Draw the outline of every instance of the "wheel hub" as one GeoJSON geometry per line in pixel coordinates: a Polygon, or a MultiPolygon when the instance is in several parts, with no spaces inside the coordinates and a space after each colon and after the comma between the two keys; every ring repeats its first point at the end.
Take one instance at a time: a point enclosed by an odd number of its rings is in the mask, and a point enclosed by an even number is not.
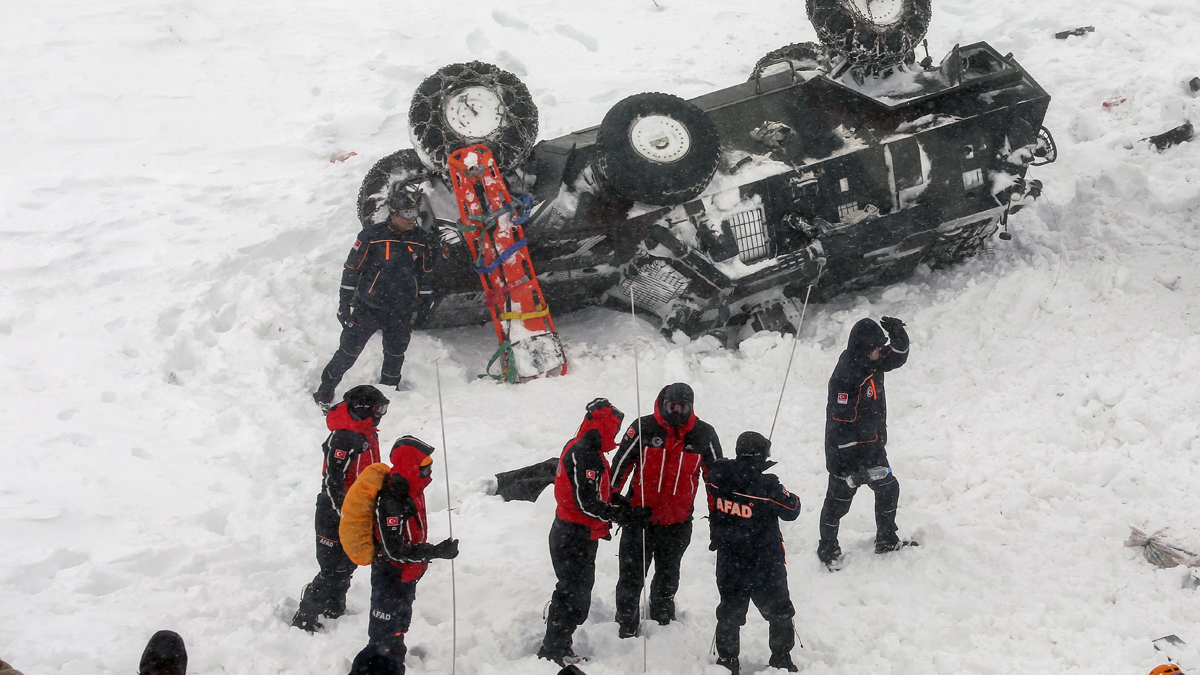
{"type": "Polygon", "coordinates": [[[443,112],[447,123],[452,130],[466,138],[484,138],[499,129],[504,120],[505,114],[503,102],[493,89],[481,86],[471,86],[463,89],[446,98],[443,112]]]}
{"type": "Polygon", "coordinates": [[[885,27],[893,25],[901,19],[904,13],[904,0],[842,0],[844,6],[851,11],[870,23],[880,27],[885,27]]]}
{"type": "Polygon", "coordinates": [[[630,143],[634,150],[642,157],[650,161],[661,164],[672,163],[681,159],[689,152],[691,145],[691,137],[685,125],[673,118],[661,115],[651,115],[636,119],[630,128],[630,143]]]}

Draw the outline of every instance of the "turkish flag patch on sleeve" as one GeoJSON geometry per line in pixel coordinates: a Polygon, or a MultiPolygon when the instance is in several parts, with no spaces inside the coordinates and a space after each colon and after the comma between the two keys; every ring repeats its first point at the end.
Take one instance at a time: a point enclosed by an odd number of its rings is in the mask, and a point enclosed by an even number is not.
{"type": "Polygon", "coordinates": [[[361,240],[356,240],[353,246],[353,250],[357,250],[360,248],[361,244],[361,240]]]}
{"type": "Polygon", "coordinates": [[[388,517],[386,522],[388,527],[394,526],[398,526],[399,522],[399,517],[388,517]]]}
{"type": "Polygon", "coordinates": [[[596,472],[593,470],[586,470],[586,475],[588,479],[593,479],[593,481],[596,477],[596,472]]]}
{"type": "Polygon", "coordinates": [[[838,404],[842,404],[843,405],[848,404],[848,393],[837,393],[837,400],[838,404]]]}
{"type": "Polygon", "coordinates": [[[335,457],[339,459],[344,459],[347,455],[346,451],[342,450],[339,450],[335,451],[335,457]]]}

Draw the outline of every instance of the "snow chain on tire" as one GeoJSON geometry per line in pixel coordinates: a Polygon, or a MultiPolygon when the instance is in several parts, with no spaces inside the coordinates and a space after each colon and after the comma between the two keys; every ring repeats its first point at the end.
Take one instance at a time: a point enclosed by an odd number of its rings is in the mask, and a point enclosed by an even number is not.
{"type": "Polygon", "coordinates": [[[364,178],[357,200],[357,212],[359,220],[364,228],[378,221],[377,213],[385,205],[390,185],[394,182],[406,182],[416,179],[423,179],[428,173],[415,150],[403,149],[381,159],[369,170],[364,178]]]}
{"type": "Polygon", "coordinates": [[[807,14],[821,42],[826,48],[843,56],[853,65],[858,67],[883,66],[907,60],[925,35],[931,16],[930,0],[868,0],[867,7],[871,7],[873,2],[885,2],[902,5],[899,15],[890,23],[882,25],[857,8],[858,0],[807,0],[807,14]]]}
{"type": "Polygon", "coordinates": [[[826,56],[825,50],[818,44],[811,42],[804,42],[790,44],[784,47],[769,52],[756,63],[748,81],[752,81],[761,76],[768,67],[782,61],[791,61],[796,62],[796,70],[821,70],[821,62],[826,56]]]}
{"type": "Polygon", "coordinates": [[[711,180],[720,157],[720,139],[715,125],[699,107],[673,95],[662,93],[642,93],[627,98],[614,105],[601,122],[597,137],[593,171],[601,183],[612,192],[636,202],[659,206],[677,205],[697,197],[711,180]]]}
{"type": "Polygon", "coordinates": [[[459,149],[479,143],[485,144],[492,152],[500,168],[506,171],[518,166],[528,157],[536,140],[538,129],[538,112],[528,88],[513,74],[488,63],[474,61],[445,66],[422,82],[413,97],[409,113],[410,136],[423,164],[432,171],[445,175],[447,171],[446,164],[450,154],[459,149]],[[499,118],[495,127],[478,136],[467,136],[458,132],[447,118],[447,105],[471,90],[485,90],[499,100],[499,109],[490,111],[499,118]]]}

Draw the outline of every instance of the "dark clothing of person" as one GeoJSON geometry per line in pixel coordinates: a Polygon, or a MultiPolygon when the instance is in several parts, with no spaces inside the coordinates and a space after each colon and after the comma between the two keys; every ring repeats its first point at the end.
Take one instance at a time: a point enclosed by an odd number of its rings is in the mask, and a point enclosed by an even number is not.
{"type": "Polygon", "coordinates": [[[402,581],[402,574],[386,562],[377,559],[371,566],[371,606],[368,630],[369,644],[385,649],[398,660],[403,663],[407,650],[405,643],[405,636],[411,624],[412,608],[415,597],[417,581],[402,581]]]}
{"type": "Polygon", "coordinates": [[[547,615],[547,630],[539,656],[561,663],[564,656],[572,655],[572,637],[575,629],[587,619],[595,576],[595,560],[599,539],[610,539],[609,525],[628,513],[627,507],[610,503],[610,468],[605,454],[616,447],[615,438],[620,429],[621,418],[606,400],[598,399],[589,405],[589,411],[574,438],[564,446],[555,479],[556,515],[549,534],[550,556],[557,580],[547,615]]]}
{"type": "Polygon", "coordinates": [[[349,675],[404,675],[405,669],[403,662],[377,645],[370,644],[362,649],[354,658],[349,675]]]}
{"type": "Polygon", "coordinates": [[[434,257],[430,250],[428,233],[417,227],[402,233],[385,221],[366,228],[360,232],[346,260],[339,296],[339,317],[345,317],[339,348],[322,373],[322,381],[316,397],[329,402],[344,374],[354,363],[371,336],[382,329],[384,358],[380,376],[380,384],[391,386],[399,385],[405,352],[410,341],[412,312],[427,305],[432,297],[431,276],[434,257]]]}
{"type": "Polygon", "coordinates": [[[339,531],[341,508],[346,492],[366,467],[381,461],[375,419],[355,420],[349,413],[348,405],[344,402],[331,409],[326,418],[329,435],[322,445],[324,460],[322,475],[322,488],[316,500],[315,526],[316,556],[320,570],[303,592],[293,624],[312,629],[318,614],[335,619],[344,613],[346,596],[356,567],[341,547],[339,531]]]}
{"type": "Polygon", "coordinates": [[[188,657],[183,639],[178,633],[168,630],[160,630],[155,633],[146,644],[139,663],[138,675],[186,675],[188,657]]]}
{"type": "Polygon", "coordinates": [[[740,652],[740,627],[744,625],[749,603],[753,602],[769,625],[769,642],[773,658],[787,657],[794,645],[792,617],[796,614],[788,591],[785,554],[778,520],[794,521],[800,513],[800,500],[784,488],[776,476],[762,473],[774,463],[757,458],[719,459],[713,466],[706,480],[710,512],[711,549],[717,552],[716,579],[721,601],[717,608],[716,648],[721,659],[736,659],[740,652]]]}
{"type": "Polygon", "coordinates": [[[648,506],[653,510],[649,527],[626,527],[621,536],[619,576],[616,592],[616,612],[622,635],[635,635],[640,616],[638,597],[643,586],[644,575],[653,560],[655,566],[649,609],[652,618],[664,624],[675,618],[674,595],[678,588],[681,559],[690,541],[692,512],[701,474],[707,475],[711,463],[722,457],[721,445],[713,427],[697,418],[691,408],[692,396],[690,387],[677,383],[664,388],[657,397],[653,414],[634,421],[625,434],[613,462],[613,490],[619,493],[628,481],[631,487],[630,502],[634,507],[648,506]],[[689,408],[686,417],[678,419],[664,407],[669,395],[671,400],[684,398],[689,408]]]}
{"type": "Polygon", "coordinates": [[[691,518],[682,522],[669,525],[627,526],[622,529],[619,550],[619,577],[616,589],[616,619],[623,634],[634,635],[640,622],[639,598],[643,587],[644,577],[652,561],[656,568],[651,582],[648,605],[649,618],[665,625],[675,618],[674,597],[679,587],[681,561],[692,537],[693,525],[691,518]],[[645,555],[643,558],[643,534],[645,555]]]}
{"type": "Polygon", "coordinates": [[[867,484],[875,494],[875,509],[877,525],[876,544],[893,544],[897,542],[895,518],[899,492],[898,482],[890,472],[881,480],[868,482],[862,475],[871,467],[890,467],[886,452],[886,418],[885,373],[903,366],[908,359],[910,343],[908,335],[898,323],[890,331],[891,345],[887,344],[883,329],[871,319],[862,319],[852,329],[847,348],[841,355],[829,382],[825,441],[826,465],[831,477],[820,519],[821,541],[817,550],[822,559],[827,561],[840,555],[837,537],[840,520],[848,511],[857,487],[851,488],[844,479],[854,474],[858,485],[867,484]],[[880,347],[880,359],[871,362],[870,353],[880,347]]]}

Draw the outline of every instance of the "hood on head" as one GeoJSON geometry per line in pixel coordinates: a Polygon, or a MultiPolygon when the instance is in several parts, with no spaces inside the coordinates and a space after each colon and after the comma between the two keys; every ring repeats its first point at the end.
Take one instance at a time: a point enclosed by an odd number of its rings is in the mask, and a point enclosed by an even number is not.
{"type": "Polygon", "coordinates": [[[775,465],[775,462],[769,462],[771,441],[757,432],[751,431],[745,431],[737,438],[735,453],[738,460],[749,465],[759,471],[763,471],[775,465]]]}
{"type": "Polygon", "coordinates": [[[847,350],[857,355],[863,355],[868,354],[877,348],[885,347],[889,342],[885,332],[875,321],[869,318],[865,318],[858,321],[853,327],[850,333],[847,350]]]}
{"type": "Polygon", "coordinates": [[[429,466],[432,461],[431,456],[434,451],[433,447],[414,437],[406,435],[397,440],[393,445],[390,456],[392,467],[391,475],[398,475],[406,479],[413,489],[422,489],[431,482],[431,476],[421,477],[421,466],[429,466]]]}
{"type": "Polygon", "coordinates": [[[605,398],[597,398],[587,405],[585,418],[577,432],[576,439],[580,438],[593,428],[600,434],[602,441],[601,452],[609,452],[616,447],[615,437],[619,433],[624,416],[622,412],[614,406],[605,398]]]}
{"type": "Polygon", "coordinates": [[[691,387],[685,383],[674,383],[663,388],[656,399],[655,407],[656,413],[672,427],[678,429],[684,426],[694,415],[694,393],[691,387]],[[688,410],[686,414],[676,413],[670,413],[666,410],[664,404],[668,401],[688,404],[688,410]]]}

